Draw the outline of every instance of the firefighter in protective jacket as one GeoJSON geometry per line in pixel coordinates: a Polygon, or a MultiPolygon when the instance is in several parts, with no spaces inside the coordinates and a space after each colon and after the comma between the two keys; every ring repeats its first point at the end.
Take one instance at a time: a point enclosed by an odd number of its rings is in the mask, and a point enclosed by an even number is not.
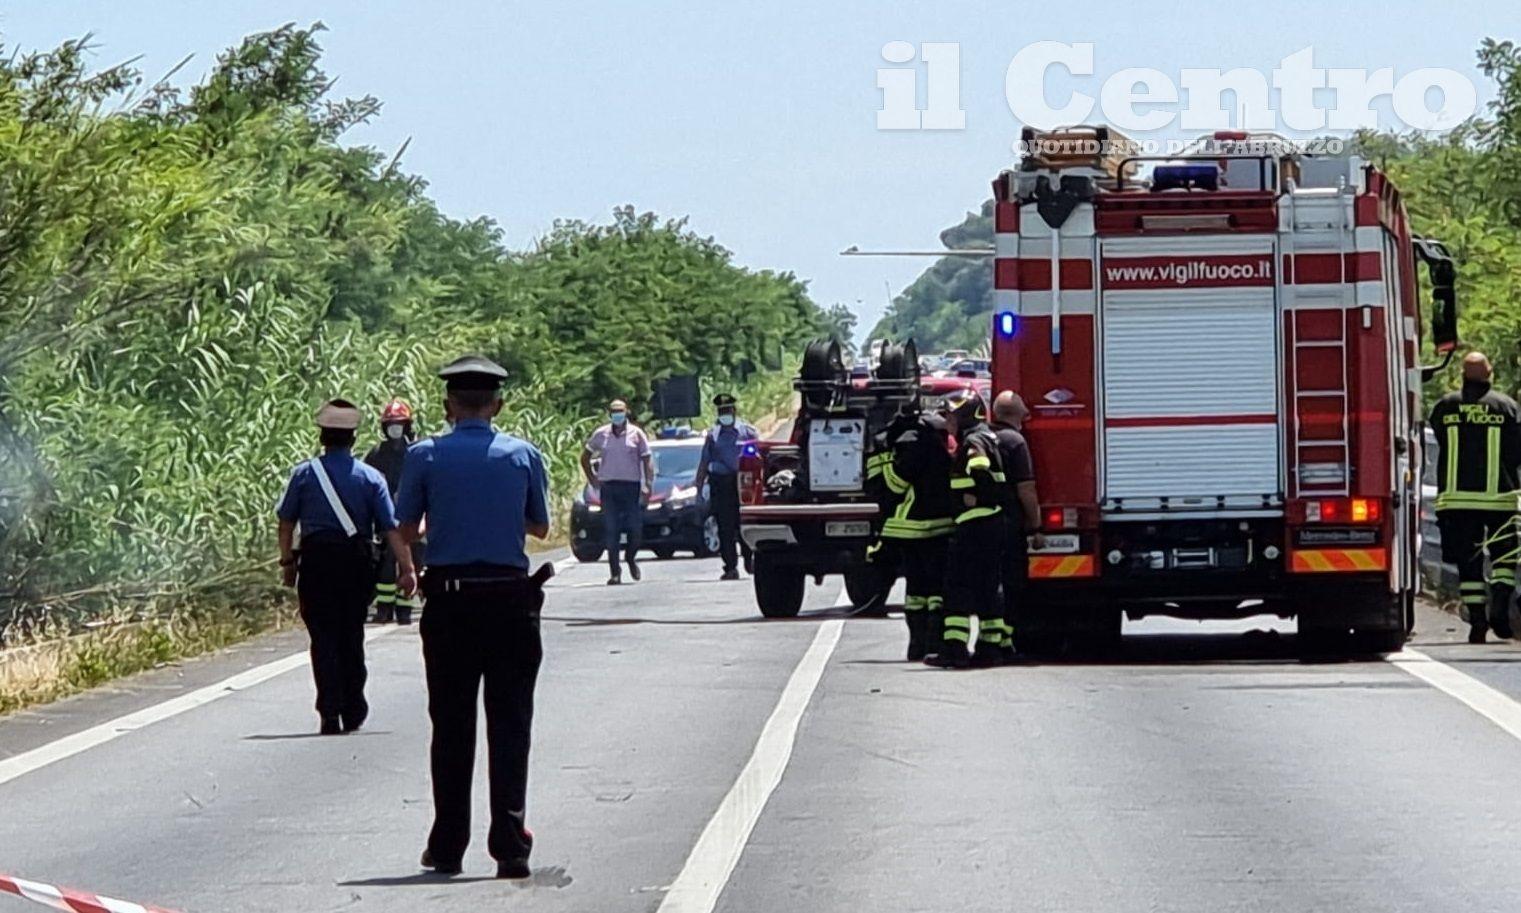
{"type": "MultiPolygon", "coordinates": [[[[382,440],[365,455],[364,462],[380,471],[385,478],[389,492],[394,499],[397,492],[408,448],[415,440],[412,410],[408,403],[398,398],[394,398],[383,408],[380,422],[382,440]]],[[[398,559],[388,544],[383,541],[374,598],[374,622],[384,624],[394,621],[403,625],[411,624],[413,611],[421,604],[417,596],[400,593],[397,584],[398,559]]],[[[419,567],[423,565],[422,546],[415,542],[410,548],[414,564],[419,567]]]]}
{"type": "Polygon", "coordinates": [[[978,391],[968,388],[947,395],[945,412],[947,427],[958,441],[949,483],[955,528],[949,539],[945,584],[945,601],[939,646],[925,661],[939,667],[964,668],[970,665],[995,665],[1003,661],[1004,620],[999,590],[1005,534],[1003,512],[1006,497],[1002,462],[996,438],[987,425],[987,407],[978,391]],[[970,652],[971,617],[979,617],[979,650],[975,659],[970,652]]]}
{"type": "Polygon", "coordinates": [[[1518,552],[1517,511],[1521,485],[1517,467],[1521,462],[1521,409],[1513,399],[1491,389],[1492,365],[1482,353],[1472,352],[1464,359],[1462,388],[1439,399],[1429,418],[1439,446],[1437,514],[1440,526],[1444,560],[1458,565],[1461,598],[1470,619],[1470,643],[1484,643],[1488,628],[1504,639],[1513,636],[1509,608],[1514,588],[1518,552]],[[1487,548],[1490,561],[1490,580],[1484,579],[1484,554],[1487,548]]]}
{"type": "Polygon", "coordinates": [[[906,581],[905,618],[909,635],[907,658],[910,662],[924,659],[936,635],[930,630],[932,619],[938,618],[942,609],[946,554],[946,544],[954,526],[954,508],[950,496],[951,455],[948,448],[945,422],[940,417],[908,411],[889,428],[886,456],[877,466],[885,496],[884,519],[876,549],[890,551],[899,563],[906,581]]]}

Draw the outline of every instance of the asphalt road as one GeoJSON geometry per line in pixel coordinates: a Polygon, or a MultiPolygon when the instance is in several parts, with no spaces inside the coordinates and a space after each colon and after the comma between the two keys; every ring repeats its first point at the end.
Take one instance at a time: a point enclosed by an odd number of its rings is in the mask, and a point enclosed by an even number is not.
{"type": "MultiPolygon", "coordinates": [[[[1457,645],[1457,620],[1424,610],[1415,644],[1432,684],[1395,662],[1304,664],[1295,660],[1291,622],[1279,634],[1156,620],[1129,626],[1122,656],[1105,663],[1053,663],[961,674],[900,663],[901,621],[846,617],[835,582],[812,590],[801,620],[763,623],[753,612],[748,584],[718,582],[715,561],[647,562],[644,583],[606,588],[601,567],[575,566],[557,578],[548,606],[529,816],[538,837],[530,882],[495,882],[484,844],[484,804],[463,877],[447,880],[420,873],[416,863],[429,820],[425,707],[416,629],[391,630],[370,643],[372,722],[356,736],[315,738],[309,675],[299,666],[33,769],[30,760],[108,722],[202,691],[302,649],[301,636],[287,633],[0,722],[0,872],[196,913],[324,910],[817,911],[1513,911],[1519,907],[1513,864],[1521,840],[1520,723],[1521,647],[1457,645]]],[[[29,905],[0,894],[0,913],[29,905]]]]}

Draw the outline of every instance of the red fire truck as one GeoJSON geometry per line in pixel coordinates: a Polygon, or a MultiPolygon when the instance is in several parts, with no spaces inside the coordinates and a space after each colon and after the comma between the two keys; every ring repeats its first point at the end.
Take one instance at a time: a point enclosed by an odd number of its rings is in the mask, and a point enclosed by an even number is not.
{"type": "Polygon", "coordinates": [[[1027,432],[1037,468],[1048,547],[1030,555],[1031,591],[1014,628],[1024,647],[1048,650],[1067,638],[1117,638],[1123,614],[1225,619],[1265,613],[1298,618],[1301,644],[1313,652],[1380,652],[1400,649],[1410,627],[1419,580],[1419,512],[1422,447],[1421,382],[1438,368],[1422,368],[1418,266],[1426,264],[1431,290],[1431,349],[1450,358],[1457,341],[1453,262],[1439,243],[1413,236],[1399,193],[1382,172],[1354,156],[1307,155],[1281,139],[1221,132],[1170,158],[1117,155],[1104,128],[1084,128],[1053,136],[1026,131],[1026,145],[1092,143],[1097,153],[1031,154],[995,180],[993,388],[1019,390],[1033,409],[1027,432]]]}

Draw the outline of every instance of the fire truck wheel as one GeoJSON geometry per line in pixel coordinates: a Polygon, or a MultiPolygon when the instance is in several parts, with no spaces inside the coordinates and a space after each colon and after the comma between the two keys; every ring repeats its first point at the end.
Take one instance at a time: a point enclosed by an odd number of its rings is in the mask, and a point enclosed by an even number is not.
{"type": "Polygon", "coordinates": [[[768,618],[793,618],[800,612],[804,596],[806,580],[801,569],[777,565],[757,556],[755,571],[752,577],[757,605],[762,615],[768,618]]]}
{"type": "Polygon", "coordinates": [[[579,561],[585,563],[592,563],[600,560],[604,553],[604,545],[578,541],[573,541],[572,550],[574,557],[579,561]]]}
{"type": "Polygon", "coordinates": [[[1053,612],[1040,610],[1037,606],[1022,605],[1016,611],[1012,633],[1015,649],[1021,654],[1035,656],[1047,656],[1060,654],[1065,642],[1065,633],[1053,612]]]}
{"type": "Polygon", "coordinates": [[[844,586],[851,603],[862,614],[886,615],[886,603],[894,581],[874,565],[868,564],[844,573],[844,586]]]}

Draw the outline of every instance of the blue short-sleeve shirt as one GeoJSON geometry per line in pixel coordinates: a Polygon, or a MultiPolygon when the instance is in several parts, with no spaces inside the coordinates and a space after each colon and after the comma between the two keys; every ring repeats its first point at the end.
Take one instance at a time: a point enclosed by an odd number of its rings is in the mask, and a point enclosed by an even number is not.
{"type": "MultiPolygon", "coordinates": [[[[350,451],[335,451],[326,452],[319,458],[340,500],[355,526],[358,534],[366,536],[395,529],[397,525],[392,502],[384,476],[372,467],[354,458],[350,451]]],[[[304,540],[321,533],[347,534],[330,504],[309,461],[304,461],[295,467],[275,511],[281,520],[298,523],[304,540]]]]}
{"type": "Polygon", "coordinates": [[[728,476],[738,473],[743,443],[755,440],[758,436],[755,428],[747,423],[738,420],[734,425],[727,426],[717,423],[706,433],[700,460],[712,476],[728,476]]]}
{"type": "Polygon", "coordinates": [[[430,567],[482,563],[528,569],[529,561],[524,547],[527,524],[548,524],[547,479],[542,454],[529,442],[496,430],[486,420],[470,419],[457,422],[452,433],[415,443],[408,452],[397,497],[397,517],[402,524],[417,523],[427,516],[427,560],[430,567]]]}

